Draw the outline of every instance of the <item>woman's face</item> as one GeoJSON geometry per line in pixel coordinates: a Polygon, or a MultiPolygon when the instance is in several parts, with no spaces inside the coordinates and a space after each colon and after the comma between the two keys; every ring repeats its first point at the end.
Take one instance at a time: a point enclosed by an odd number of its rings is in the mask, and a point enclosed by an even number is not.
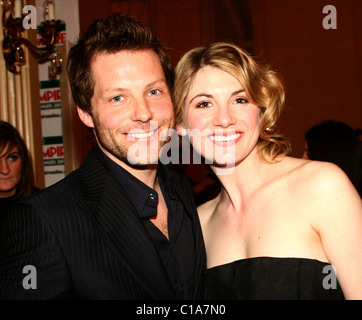
{"type": "Polygon", "coordinates": [[[254,104],[250,102],[245,90],[236,78],[223,70],[210,66],[206,66],[198,71],[191,85],[185,101],[184,126],[190,136],[190,140],[194,148],[208,161],[222,165],[238,163],[244,159],[255,149],[259,136],[259,126],[261,115],[259,108],[254,104]]]}
{"type": "Polygon", "coordinates": [[[16,146],[10,149],[8,145],[3,149],[3,151],[0,155],[0,198],[6,198],[14,195],[16,191],[16,187],[20,180],[22,168],[22,164],[18,148],[16,146]]]}

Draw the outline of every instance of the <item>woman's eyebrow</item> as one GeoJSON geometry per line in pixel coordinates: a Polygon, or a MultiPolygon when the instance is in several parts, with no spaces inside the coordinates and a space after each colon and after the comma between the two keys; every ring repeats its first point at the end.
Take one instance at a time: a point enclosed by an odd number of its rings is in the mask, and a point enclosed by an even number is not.
{"type": "Polygon", "coordinates": [[[245,92],[245,90],[243,89],[239,89],[241,90],[238,90],[232,93],[231,96],[233,96],[239,94],[243,92],[245,92]]]}
{"type": "MultiPolygon", "coordinates": [[[[189,104],[195,99],[199,97],[202,97],[213,98],[213,95],[205,93],[201,93],[199,94],[198,94],[192,98],[189,102],[189,104]]],[[[233,96],[239,94],[246,91],[243,89],[239,90],[235,91],[229,96],[233,96]]]]}
{"type": "Polygon", "coordinates": [[[189,102],[189,104],[195,99],[199,97],[205,97],[210,98],[214,97],[210,94],[205,93],[202,93],[198,94],[192,98],[189,102]]]}

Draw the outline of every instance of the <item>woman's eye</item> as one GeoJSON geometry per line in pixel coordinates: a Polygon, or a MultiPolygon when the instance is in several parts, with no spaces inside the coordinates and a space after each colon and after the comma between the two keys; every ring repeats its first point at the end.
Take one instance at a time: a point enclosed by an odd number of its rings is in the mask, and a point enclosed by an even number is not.
{"type": "Polygon", "coordinates": [[[204,101],[196,105],[197,108],[205,108],[211,106],[211,103],[206,101],[204,101]]]}
{"type": "Polygon", "coordinates": [[[8,157],[9,161],[14,162],[16,162],[19,157],[18,155],[9,155],[8,157]]]}
{"type": "Polygon", "coordinates": [[[250,102],[245,98],[238,98],[234,101],[238,104],[245,104],[250,102]]]}

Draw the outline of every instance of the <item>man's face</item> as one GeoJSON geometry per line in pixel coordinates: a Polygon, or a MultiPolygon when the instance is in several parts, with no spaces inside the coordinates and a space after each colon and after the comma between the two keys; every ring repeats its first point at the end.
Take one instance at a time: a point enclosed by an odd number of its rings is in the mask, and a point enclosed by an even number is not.
{"type": "Polygon", "coordinates": [[[92,64],[92,72],[95,85],[91,103],[92,116],[78,109],[82,121],[88,126],[93,128],[99,145],[104,152],[114,161],[122,166],[129,165],[145,165],[157,163],[160,149],[164,143],[159,135],[166,135],[168,129],[174,127],[174,111],[164,73],[158,57],[152,50],[134,51],[123,50],[117,53],[107,54],[100,54],[95,57],[92,64]]]}

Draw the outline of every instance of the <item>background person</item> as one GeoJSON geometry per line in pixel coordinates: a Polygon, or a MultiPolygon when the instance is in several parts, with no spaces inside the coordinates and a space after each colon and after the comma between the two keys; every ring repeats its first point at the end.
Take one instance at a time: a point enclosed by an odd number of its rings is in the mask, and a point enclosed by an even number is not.
{"type": "Polygon", "coordinates": [[[305,141],[306,147],[302,158],[320,161],[326,161],[331,162],[337,165],[345,172],[361,195],[362,194],[360,183],[362,172],[362,156],[361,145],[355,131],[348,124],[338,121],[328,120],[309,129],[305,135],[305,141]]]}
{"type": "Polygon", "coordinates": [[[9,207],[16,201],[30,195],[35,191],[38,190],[35,186],[33,168],[31,155],[18,131],[9,122],[0,121],[0,214],[0,224],[9,207]]]}

